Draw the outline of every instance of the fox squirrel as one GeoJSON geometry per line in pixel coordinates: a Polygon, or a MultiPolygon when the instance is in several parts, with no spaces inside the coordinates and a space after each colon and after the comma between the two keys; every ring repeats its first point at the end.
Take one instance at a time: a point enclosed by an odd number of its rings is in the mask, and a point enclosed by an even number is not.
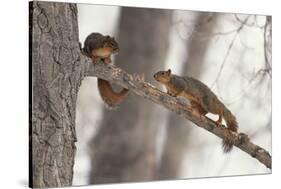
{"type": "MultiPolygon", "coordinates": [[[[101,61],[101,60],[105,62],[106,63],[112,63],[111,58],[110,59],[111,54],[119,52],[119,48],[118,44],[113,37],[107,36],[105,36],[99,33],[91,33],[91,34],[87,36],[86,40],[84,42],[84,47],[82,50],[83,54],[84,54],[90,58],[91,58],[93,63],[97,63],[101,61]]],[[[105,103],[109,108],[113,108],[122,102],[128,92],[128,89],[123,88],[120,92],[115,92],[112,88],[111,84],[107,81],[99,78],[97,82],[99,91],[101,97],[105,103]]]]}
{"type": "MultiPolygon", "coordinates": [[[[170,69],[167,71],[160,71],[154,74],[154,78],[159,82],[165,85],[168,94],[174,97],[178,96],[182,96],[190,101],[191,108],[197,110],[198,113],[205,116],[208,112],[219,115],[219,119],[215,122],[219,125],[222,125],[222,117],[226,122],[227,126],[229,130],[236,132],[238,128],[238,124],[235,117],[217,97],[207,86],[200,81],[195,79],[191,77],[183,77],[172,74],[170,69]]],[[[233,142],[225,140],[223,142],[223,148],[224,152],[230,152],[233,146],[233,142]]]]}

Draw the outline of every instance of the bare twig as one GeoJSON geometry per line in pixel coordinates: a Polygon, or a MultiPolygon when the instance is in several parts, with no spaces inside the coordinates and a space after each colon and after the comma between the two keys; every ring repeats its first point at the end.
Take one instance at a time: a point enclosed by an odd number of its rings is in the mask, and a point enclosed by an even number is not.
{"type": "Polygon", "coordinates": [[[266,22],[264,28],[264,49],[265,65],[266,69],[270,70],[266,73],[268,73],[270,77],[272,77],[271,72],[271,59],[269,59],[268,55],[268,51],[270,51],[270,56],[271,54],[271,50],[268,50],[271,46],[271,17],[269,16],[266,17],[266,22]],[[267,41],[267,34],[268,35],[269,35],[268,39],[267,41]],[[268,40],[270,41],[269,43],[268,40]]]}
{"type": "MultiPolygon", "coordinates": [[[[250,27],[254,27],[256,23],[255,16],[253,22],[251,23],[245,22],[245,20],[243,20],[237,15],[239,14],[234,14],[234,16],[237,22],[238,22],[242,25],[244,25],[250,27]]],[[[248,21],[251,16],[249,15],[244,15],[242,16],[246,16],[246,17],[247,21],[248,21]]]]}
{"type": "Polygon", "coordinates": [[[225,64],[230,53],[236,39],[239,34],[243,28],[244,26],[247,22],[249,18],[249,16],[247,16],[243,22],[242,22],[240,26],[237,30],[231,42],[228,47],[227,51],[224,58],[219,70],[219,71],[215,80],[211,85],[211,88],[213,88],[213,87],[218,81],[220,77],[225,64]]]}
{"type": "Polygon", "coordinates": [[[230,102],[226,104],[229,106],[235,103],[243,97],[249,92],[251,88],[255,86],[253,83],[255,82],[255,83],[260,85],[260,84],[263,80],[265,75],[267,74],[269,75],[268,71],[269,72],[272,70],[266,69],[261,69],[259,70],[249,79],[247,87],[243,88],[238,94],[235,99],[234,99],[230,102]]]}
{"type": "Polygon", "coordinates": [[[204,116],[200,116],[198,115],[184,103],[176,98],[170,96],[163,92],[162,92],[152,85],[151,84],[135,78],[121,69],[113,65],[103,64],[105,63],[92,64],[89,60],[85,59],[85,64],[86,68],[85,71],[88,70],[85,74],[85,76],[93,76],[101,78],[109,81],[119,85],[130,90],[133,94],[140,96],[160,105],[171,111],[175,112],[196,124],[197,126],[202,128],[212,133],[222,139],[225,139],[233,141],[235,146],[247,153],[259,161],[267,167],[271,169],[271,156],[266,150],[255,144],[251,142],[246,134],[242,133],[234,133],[229,130],[224,126],[217,126],[215,122],[208,118],[204,116]]]}

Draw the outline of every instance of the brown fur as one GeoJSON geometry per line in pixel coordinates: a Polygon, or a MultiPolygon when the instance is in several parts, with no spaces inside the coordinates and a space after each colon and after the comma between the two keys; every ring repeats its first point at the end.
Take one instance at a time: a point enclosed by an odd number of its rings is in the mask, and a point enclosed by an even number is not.
{"type": "MultiPolygon", "coordinates": [[[[115,40],[115,39],[109,36],[103,36],[102,34],[98,33],[91,33],[86,39],[84,43],[83,53],[90,58],[91,58],[93,63],[100,63],[98,62],[103,61],[106,63],[112,63],[111,58],[111,54],[119,52],[119,48],[118,44],[115,40]]],[[[98,78],[98,87],[100,95],[103,100],[107,106],[107,107],[112,108],[117,105],[121,103],[127,94],[128,90],[124,88],[118,93],[113,90],[111,85],[108,81],[98,78]]]]}
{"type": "Polygon", "coordinates": [[[106,104],[110,108],[114,107],[121,103],[128,93],[128,89],[123,88],[120,92],[114,92],[111,85],[108,81],[98,78],[98,88],[101,96],[103,100],[106,104]]]}
{"type": "MultiPolygon", "coordinates": [[[[154,74],[154,78],[161,83],[165,85],[168,94],[175,97],[177,96],[181,96],[189,100],[191,104],[191,108],[196,109],[200,115],[206,115],[208,112],[219,115],[219,120],[215,122],[220,126],[223,118],[226,122],[228,129],[234,132],[237,132],[238,124],[235,117],[225,106],[209,88],[202,82],[191,77],[183,77],[171,74],[170,68],[168,71],[160,71],[154,74]]],[[[223,148],[224,152],[229,152],[233,146],[233,142],[231,141],[223,140],[223,148]]]]}
{"type": "MultiPolygon", "coordinates": [[[[238,128],[238,124],[234,115],[225,107],[222,112],[222,115],[224,119],[226,122],[228,129],[234,132],[237,132],[238,128]]],[[[223,143],[223,148],[224,152],[230,152],[233,147],[233,142],[231,141],[224,140],[223,143]]]]}

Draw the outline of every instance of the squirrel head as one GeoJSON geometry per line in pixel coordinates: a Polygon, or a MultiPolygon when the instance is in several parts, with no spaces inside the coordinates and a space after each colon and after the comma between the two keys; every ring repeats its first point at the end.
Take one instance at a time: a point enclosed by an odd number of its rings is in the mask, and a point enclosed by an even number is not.
{"type": "Polygon", "coordinates": [[[110,48],[112,52],[112,53],[116,53],[119,52],[120,49],[119,48],[118,44],[114,38],[115,37],[105,36],[104,42],[103,43],[103,47],[106,48],[110,48]]]}
{"type": "Polygon", "coordinates": [[[153,77],[154,77],[156,81],[163,83],[167,83],[170,82],[171,76],[171,70],[169,69],[166,71],[160,71],[156,73],[155,73],[153,77]]]}

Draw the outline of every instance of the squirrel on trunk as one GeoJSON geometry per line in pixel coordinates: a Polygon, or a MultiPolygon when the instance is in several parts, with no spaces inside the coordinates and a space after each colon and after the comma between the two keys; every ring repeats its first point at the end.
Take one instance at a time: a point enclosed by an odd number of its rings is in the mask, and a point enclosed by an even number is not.
{"type": "MultiPolygon", "coordinates": [[[[119,48],[118,44],[114,38],[109,36],[105,36],[99,33],[91,33],[91,34],[87,36],[86,40],[84,42],[84,47],[82,50],[83,54],[84,54],[90,58],[91,58],[93,63],[98,63],[98,62],[102,61],[109,64],[112,63],[111,58],[111,54],[119,52],[119,48]]],[[[103,100],[107,106],[107,107],[112,108],[116,107],[117,105],[121,103],[126,96],[128,92],[128,89],[123,88],[120,92],[115,92],[112,88],[111,84],[107,81],[99,78],[97,82],[100,95],[103,100]]]]}
{"type": "MultiPolygon", "coordinates": [[[[222,117],[226,121],[226,125],[230,131],[237,132],[238,124],[234,115],[230,111],[205,84],[198,80],[191,77],[182,77],[177,75],[171,74],[171,70],[169,68],[168,71],[160,71],[154,74],[154,78],[159,82],[165,85],[168,94],[174,97],[181,96],[189,100],[190,102],[191,108],[197,110],[198,113],[205,116],[208,112],[219,115],[219,119],[216,121],[217,125],[222,125],[222,117]]],[[[223,150],[225,153],[231,151],[233,146],[233,142],[227,140],[223,140],[223,150]]]]}

